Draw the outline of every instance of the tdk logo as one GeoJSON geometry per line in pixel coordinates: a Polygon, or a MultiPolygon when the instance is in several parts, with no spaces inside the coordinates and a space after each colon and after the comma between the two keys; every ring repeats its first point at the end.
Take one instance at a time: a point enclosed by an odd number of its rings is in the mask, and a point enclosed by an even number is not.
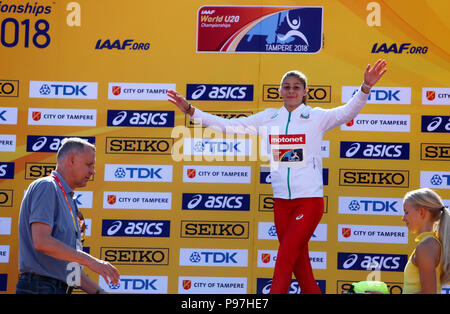
{"type": "Polygon", "coordinates": [[[14,177],[14,173],[15,163],[13,162],[0,162],[0,179],[13,179],[14,177]]]}
{"type": "Polygon", "coordinates": [[[167,294],[167,288],[168,276],[137,276],[121,275],[120,278],[119,283],[116,285],[111,282],[108,283],[107,284],[102,276],[99,277],[99,286],[105,290],[106,292],[119,293],[163,293],[167,294]]]}
{"type": "Polygon", "coordinates": [[[140,127],[174,127],[174,111],[157,111],[135,110],[108,110],[107,115],[107,125],[110,126],[140,127]]]}
{"type": "Polygon", "coordinates": [[[87,85],[79,86],[75,85],[57,85],[53,84],[51,85],[43,84],[39,90],[39,94],[46,96],[51,94],[52,93],[52,89],[54,89],[54,96],[63,95],[69,96],[73,95],[80,96],[78,95],[87,96],[87,94],[85,91],[87,85]]]}
{"type": "Polygon", "coordinates": [[[200,263],[202,260],[206,263],[213,263],[215,264],[220,263],[225,263],[227,264],[232,263],[236,264],[238,263],[236,259],[235,258],[237,254],[237,252],[232,253],[226,252],[210,252],[204,251],[206,252],[194,252],[190,255],[189,260],[190,262],[195,263],[200,263]]]}
{"type": "Polygon", "coordinates": [[[444,171],[421,171],[420,174],[420,186],[424,188],[449,189],[450,187],[450,172],[444,171]]]}
{"type": "Polygon", "coordinates": [[[120,278],[119,285],[114,285],[111,281],[108,287],[113,290],[117,290],[121,289],[126,291],[131,290],[135,291],[144,290],[144,291],[151,290],[156,291],[157,289],[156,285],[157,279],[132,279],[120,278]]]}
{"type": "Polygon", "coordinates": [[[105,164],[105,172],[104,181],[115,181],[124,182],[128,181],[135,182],[172,182],[173,172],[173,165],[155,165],[117,164],[105,164]]]}
{"type": "Polygon", "coordinates": [[[184,155],[224,155],[229,156],[233,155],[240,156],[249,156],[251,151],[251,141],[244,139],[211,139],[185,138],[184,143],[184,155]]]}
{"type": "MultiPolygon", "coordinates": [[[[61,145],[62,140],[67,136],[47,136],[31,135],[27,135],[27,152],[57,152],[61,145]]],[[[83,139],[87,140],[90,144],[95,144],[95,137],[84,137],[83,139]]]]}
{"type": "Polygon", "coordinates": [[[397,271],[401,272],[403,271],[408,259],[408,255],[390,254],[382,254],[360,253],[352,253],[338,252],[338,269],[349,270],[370,270],[393,271],[397,271]]]}
{"type": "Polygon", "coordinates": [[[170,237],[170,220],[114,220],[106,219],[102,221],[102,236],[131,237],[170,237]]]}
{"type": "Polygon", "coordinates": [[[242,152],[241,151],[239,147],[241,143],[237,142],[238,143],[228,143],[224,140],[220,141],[208,140],[200,140],[194,144],[194,151],[196,152],[200,152],[202,153],[206,151],[212,153],[238,152],[242,152]]]}
{"type": "Polygon", "coordinates": [[[399,216],[403,215],[403,198],[372,197],[357,197],[339,196],[339,214],[362,215],[388,215],[399,216]]]}
{"type": "Polygon", "coordinates": [[[187,210],[222,210],[245,211],[250,211],[250,194],[217,194],[183,193],[182,200],[182,209],[187,210]]]}
{"type": "Polygon", "coordinates": [[[421,125],[421,131],[423,132],[444,133],[450,133],[450,116],[422,116],[421,125]]]}
{"type": "Polygon", "coordinates": [[[163,168],[140,168],[136,167],[134,168],[126,168],[118,167],[114,172],[114,176],[118,179],[128,178],[133,179],[133,178],[144,179],[150,178],[151,179],[162,179],[161,173],[162,169],[163,168]]]}
{"type": "Polygon", "coordinates": [[[180,259],[179,266],[217,266],[240,267],[248,267],[248,250],[244,249],[200,249],[202,248],[194,249],[190,249],[180,248],[180,259]]]}
{"type": "Polygon", "coordinates": [[[232,101],[253,101],[253,85],[239,85],[217,84],[214,85],[210,84],[187,84],[187,90],[186,95],[188,100],[199,100],[232,101]]]}
{"type": "Polygon", "coordinates": [[[370,94],[368,99],[371,100],[382,101],[387,100],[391,101],[392,100],[400,101],[399,95],[400,91],[401,90],[394,90],[396,91],[388,90],[371,90],[370,94]]]}
{"type": "Polygon", "coordinates": [[[394,159],[409,160],[409,154],[410,148],[409,143],[397,143],[375,142],[353,142],[341,141],[340,146],[340,158],[350,158],[373,159],[394,159]]]}
{"type": "Polygon", "coordinates": [[[443,175],[435,174],[431,177],[430,181],[431,185],[435,186],[439,186],[443,185],[450,186],[450,175],[443,175]]]}
{"type": "Polygon", "coordinates": [[[97,99],[97,91],[98,83],[94,82],[59,82],[37,81],[30,81],[29,98],[61,98],[84,99],[97,99]]]}
{"type": "Polygon", "coordinates": [[[8,107],[0,107],[0,125],[5,124],[17,124],[17,122],[18,108],[8,107]]]}
{"type": "MultiPolygon", "coordinates": [[[[373,87],[370,92],[367,104],[411,104],[411,88],[407,87],[373,87]]],[[[342,86],[342,102],[346,102],[350,100],[353,95],[358,91],[359,87],[357,86],[342,86]]]]}
{"type": "Polygon", "coordinates": [[[388,211],[397,212],[399,211],[395,208],[398,204],[398,202],[397,201],[391,202],[387,201],[363,200],[353,200],[348,204],[348,209],[355,212],[360,211],[366,211],[381,212],[388,211]]]}

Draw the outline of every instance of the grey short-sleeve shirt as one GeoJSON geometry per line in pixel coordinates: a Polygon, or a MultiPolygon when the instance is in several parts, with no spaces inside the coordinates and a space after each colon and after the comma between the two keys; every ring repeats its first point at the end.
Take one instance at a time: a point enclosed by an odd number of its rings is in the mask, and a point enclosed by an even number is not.
{"type": "MultiPolygon", "coordinates": [[[[25,193],[21,206],[19,221],[19,268],[20,272],[29,272],[58,279],[66,282],[67,276],[72,269],[67,270],[67,266],[68,262],[56,259],[50,256],[35,250],[32,239],[31,224],[35,222],[45,223],[52,228],[52,236],[67,245],[75,249],[77,240],[73,219],[67,206],[67,203],[63,193],[54,178],[48,176],[32,182],[25,193]]],[[[64,189],[75,219],[79,240],[80,228],[77,217],[78,211],[75,200],[73,198],[73,191],[64,180],[57,172],[51,172],[59,178],[64,189]]]]}

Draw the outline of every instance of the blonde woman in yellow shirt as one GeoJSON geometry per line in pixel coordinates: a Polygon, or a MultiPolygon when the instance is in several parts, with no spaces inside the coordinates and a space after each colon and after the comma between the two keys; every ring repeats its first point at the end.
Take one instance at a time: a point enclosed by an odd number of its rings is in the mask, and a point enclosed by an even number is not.
{"type": "Polygon", "coordinates": [[[444,206],[442,200],[438,194],[432,190],[427,188],[423,188],[406,193],[403,204],[404,214],[402,219],[407,225],[409,232],[417,235],[415,240],[418,244],[412,253],[404,270],[404,280],[403,293],[408,294],[422,293],[427,294],[441,293],[442,285],[450,281],[450,214],[449,209],[444,206]]]}

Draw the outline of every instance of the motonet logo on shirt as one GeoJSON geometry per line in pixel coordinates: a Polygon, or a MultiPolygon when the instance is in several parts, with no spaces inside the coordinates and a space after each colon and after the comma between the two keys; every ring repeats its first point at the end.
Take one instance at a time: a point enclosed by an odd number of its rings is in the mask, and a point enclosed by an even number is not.
{"type": "Polygon", "coordinates": [[[306,136],[303,134],[297,134],[293,135],[271,135],[269,136],[270,144],[273,145],[278,145],[299,144],[306,144],[306,136]]]}

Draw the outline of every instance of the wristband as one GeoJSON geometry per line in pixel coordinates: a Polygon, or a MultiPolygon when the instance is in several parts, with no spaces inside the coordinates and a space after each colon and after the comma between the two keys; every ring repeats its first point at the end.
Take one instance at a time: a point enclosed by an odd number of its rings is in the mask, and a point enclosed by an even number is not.
{"type": "Polygon", "coordinates": [[[365,89],[370,91],[372,87],[372,86],[366,84],[364,80],[361,86],[365,89]]]}
{"type": "Polygon", "coordinates": [[[185,111],[184,113],[187,114],[190,110],[192,107],[190,103],[188,103],[189,106],[188,107],[185,111]]]}

